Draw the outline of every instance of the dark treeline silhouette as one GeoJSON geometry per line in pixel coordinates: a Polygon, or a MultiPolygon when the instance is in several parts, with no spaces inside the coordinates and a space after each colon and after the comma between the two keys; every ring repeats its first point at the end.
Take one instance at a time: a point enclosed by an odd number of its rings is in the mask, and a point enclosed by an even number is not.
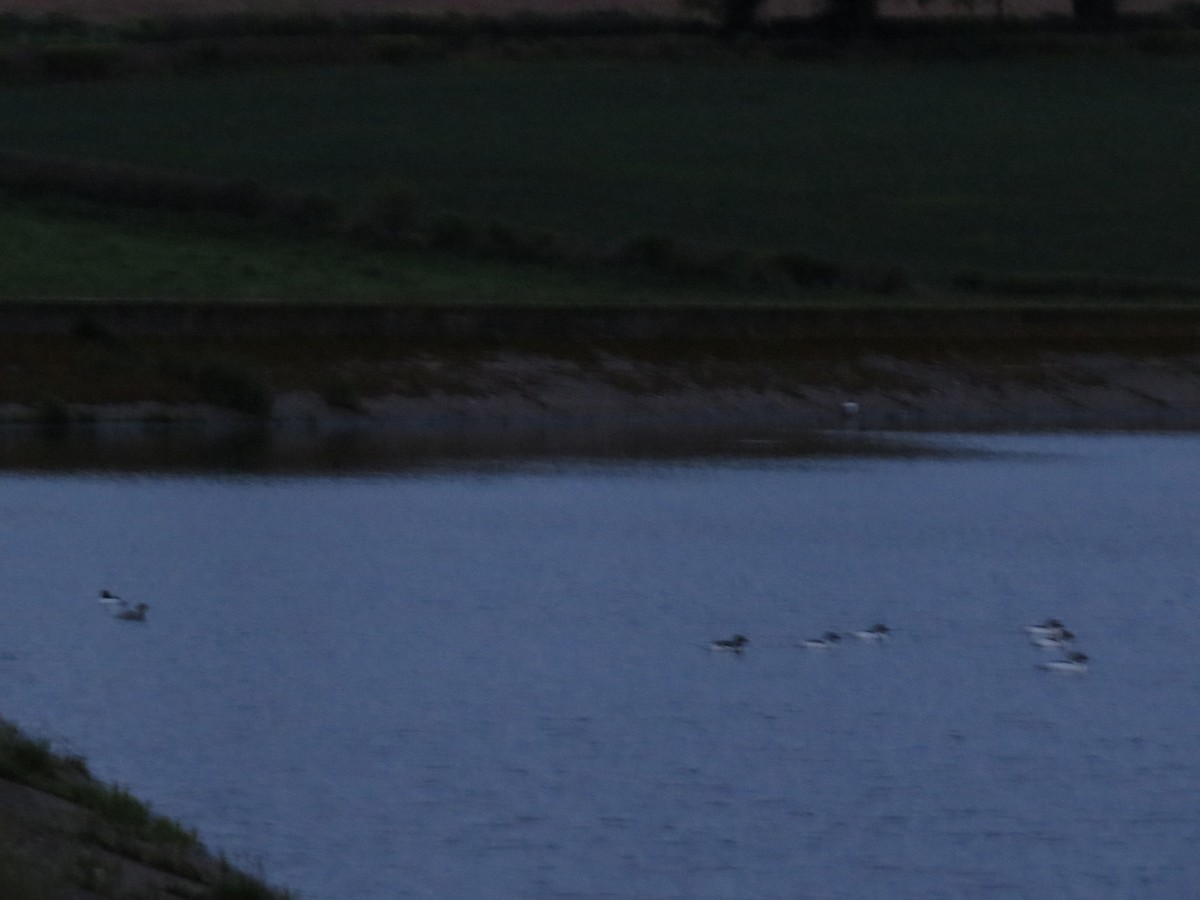
{"type": "MultiPolygon", "coordinates": [[[[825,0],[824,7],[814,16],[831,34],[860,35],[869,31],[879,15],[879,0],[825,0]]],[[[759,19],[766,0],[680,0],[685,7],[706,9],[720,18],[720,35],[728,39],[744,35],[760,24],[759,19]]],[[[1077,21],[1090,25],[1110,24],[1118,18],[1117,0],[1071,0],[1072,13],[1077,21]]],[[[1003,0],[996,0],[997,18],[1002,18],[1003,0]]]]}
{"type": "MultiPolygon", "coordinates": [[[[768,17],[768,0],[678,0],[679,15],[655,15],[618,8],[565,13],[521,12],[502,14],[448,14],[336,12],[177,14],[104,22],[57,12],[36,16],[0,11],[0,46],[48,42],[58,44],[99,43],[111,50],[111,43],[171,43],[241,39],[321,38],[346,40],[386,36],[405,36],[446,43],[552,39],[629,38],[712,35],[729,41],[751,34],[768,38],[782,31],[807,30],[828,36],[859,35],[873,30],[880,17],[879,0],[820,0],[810,16],[768,17]]],[[[1077,25],[1111,27],[1119,18],[1124,25],[1147,17],[1120,15],[1119,0],[1071,0],[1071,15],[1077,25]]],[[[1197,2],[1182,1],[1150,18],[1158,25],[1195,26],[1197,2]]],[[[931,6],[925,28],[952,31],[962,23],[936,16],[936,6],[931,6]]],[[[997,14],[989,21],[981,17],[974,24],[998,25],[1012,19],[1004,16],[1004,0],[991,0],[997,14]]]]}

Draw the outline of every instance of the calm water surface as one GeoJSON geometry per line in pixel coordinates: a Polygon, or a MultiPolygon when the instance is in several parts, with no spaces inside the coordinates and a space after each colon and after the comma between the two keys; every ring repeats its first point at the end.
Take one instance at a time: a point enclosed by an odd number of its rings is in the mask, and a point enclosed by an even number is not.
{"type": "Polygon", "coordinates": [[[1177,898],[1197,895],[1200,779],[1200,564],[1200,436],[1190,435],[928,437],[933,443],[995,451],[961,458],[813,458],[485,467],[341,477],[0,473],[0,713],[88,758],[94,770],[200,830],[204,840],[311,900],[393,900],[397,898],[680,898],[1177,898]],[[1053,615],[1066,621],[1093,662],[1085,676],[1045,674],[1020,626],[1053,615]],[[852,642],[826,654],[800,649],[802,638],[882,621],[895,630],[886,646],[852,642]],[[116,622],[94,600],[101,586],[152,605],[145,625],[116,622]],[[740,631],[752,639],[745,655],[711,654],[707,641],[740,631]]]}

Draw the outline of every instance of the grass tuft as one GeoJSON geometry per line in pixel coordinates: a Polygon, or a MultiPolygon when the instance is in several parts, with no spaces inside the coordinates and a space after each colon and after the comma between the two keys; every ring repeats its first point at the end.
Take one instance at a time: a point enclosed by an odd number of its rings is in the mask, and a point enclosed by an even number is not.
{"type": "Polygon", "coordinates": [[[56,777],[60,768],[59,760],[52,751],[49,740],[29,737],[9,722],[0,722],[0,775],[9,779],[36,786],[48,779],[56,777]]]}
{"type": "Polygon", "coordinates": [[[295,895],[288,890],[272,888],[260,879],[237,870],[229,866],[224,866],[220,878],[212,887],[210,893],[206,896],[206,900],[295,900],[295,895]]]}

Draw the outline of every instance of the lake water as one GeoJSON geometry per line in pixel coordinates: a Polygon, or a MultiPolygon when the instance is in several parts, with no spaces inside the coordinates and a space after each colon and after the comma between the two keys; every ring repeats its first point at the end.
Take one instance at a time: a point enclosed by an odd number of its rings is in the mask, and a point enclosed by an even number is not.
{"type": "Polygon", "coordinates": [[[342,475],[20,470],[0,474],[0,713],[88,758],[91,768],[199,830],[204,840],[309,900],[428,898],[763,900],[806,898],[1177,898],[1196,895],[1200,838],[1200,664],[1200,435],[924,435],[921,446],[972,453],[813,455],[785,441],[736,441],[716,455],[487,461],[486,455],[342,475]],[[1093,661],[1086,675],[1060,676],[1034,667],[1055,654],[1032,647],[1020,628],[1053,615],[1067,622],[1093,661]],[[829,653],[800,649],[801,639],[882,622],[895,630],[883,646],[850,640],[829,653]],[[102,586],[152,606],[145,624],[118,623],[95,600],[102,586]],[[743,655],[710,653],[708,641],[741,631],[752,641],[743,655]]]}

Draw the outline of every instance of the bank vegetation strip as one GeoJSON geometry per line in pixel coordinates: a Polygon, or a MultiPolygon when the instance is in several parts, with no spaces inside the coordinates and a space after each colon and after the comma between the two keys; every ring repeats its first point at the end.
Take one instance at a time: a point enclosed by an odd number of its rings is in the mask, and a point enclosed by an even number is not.
{"type": "Polygon", "coordinates": [[[7,900],[92,900],[103,897],[136,897],[142,900],[172,900],[183,897],[199,900],[288,900],[292,893],[272,888],[205,850],[192,830],[156,813],[122,787],[95,780],[82,757],[54,752],[49,741],[28,735],[11,722],[0,720],[0,895],[7,900]]]}

